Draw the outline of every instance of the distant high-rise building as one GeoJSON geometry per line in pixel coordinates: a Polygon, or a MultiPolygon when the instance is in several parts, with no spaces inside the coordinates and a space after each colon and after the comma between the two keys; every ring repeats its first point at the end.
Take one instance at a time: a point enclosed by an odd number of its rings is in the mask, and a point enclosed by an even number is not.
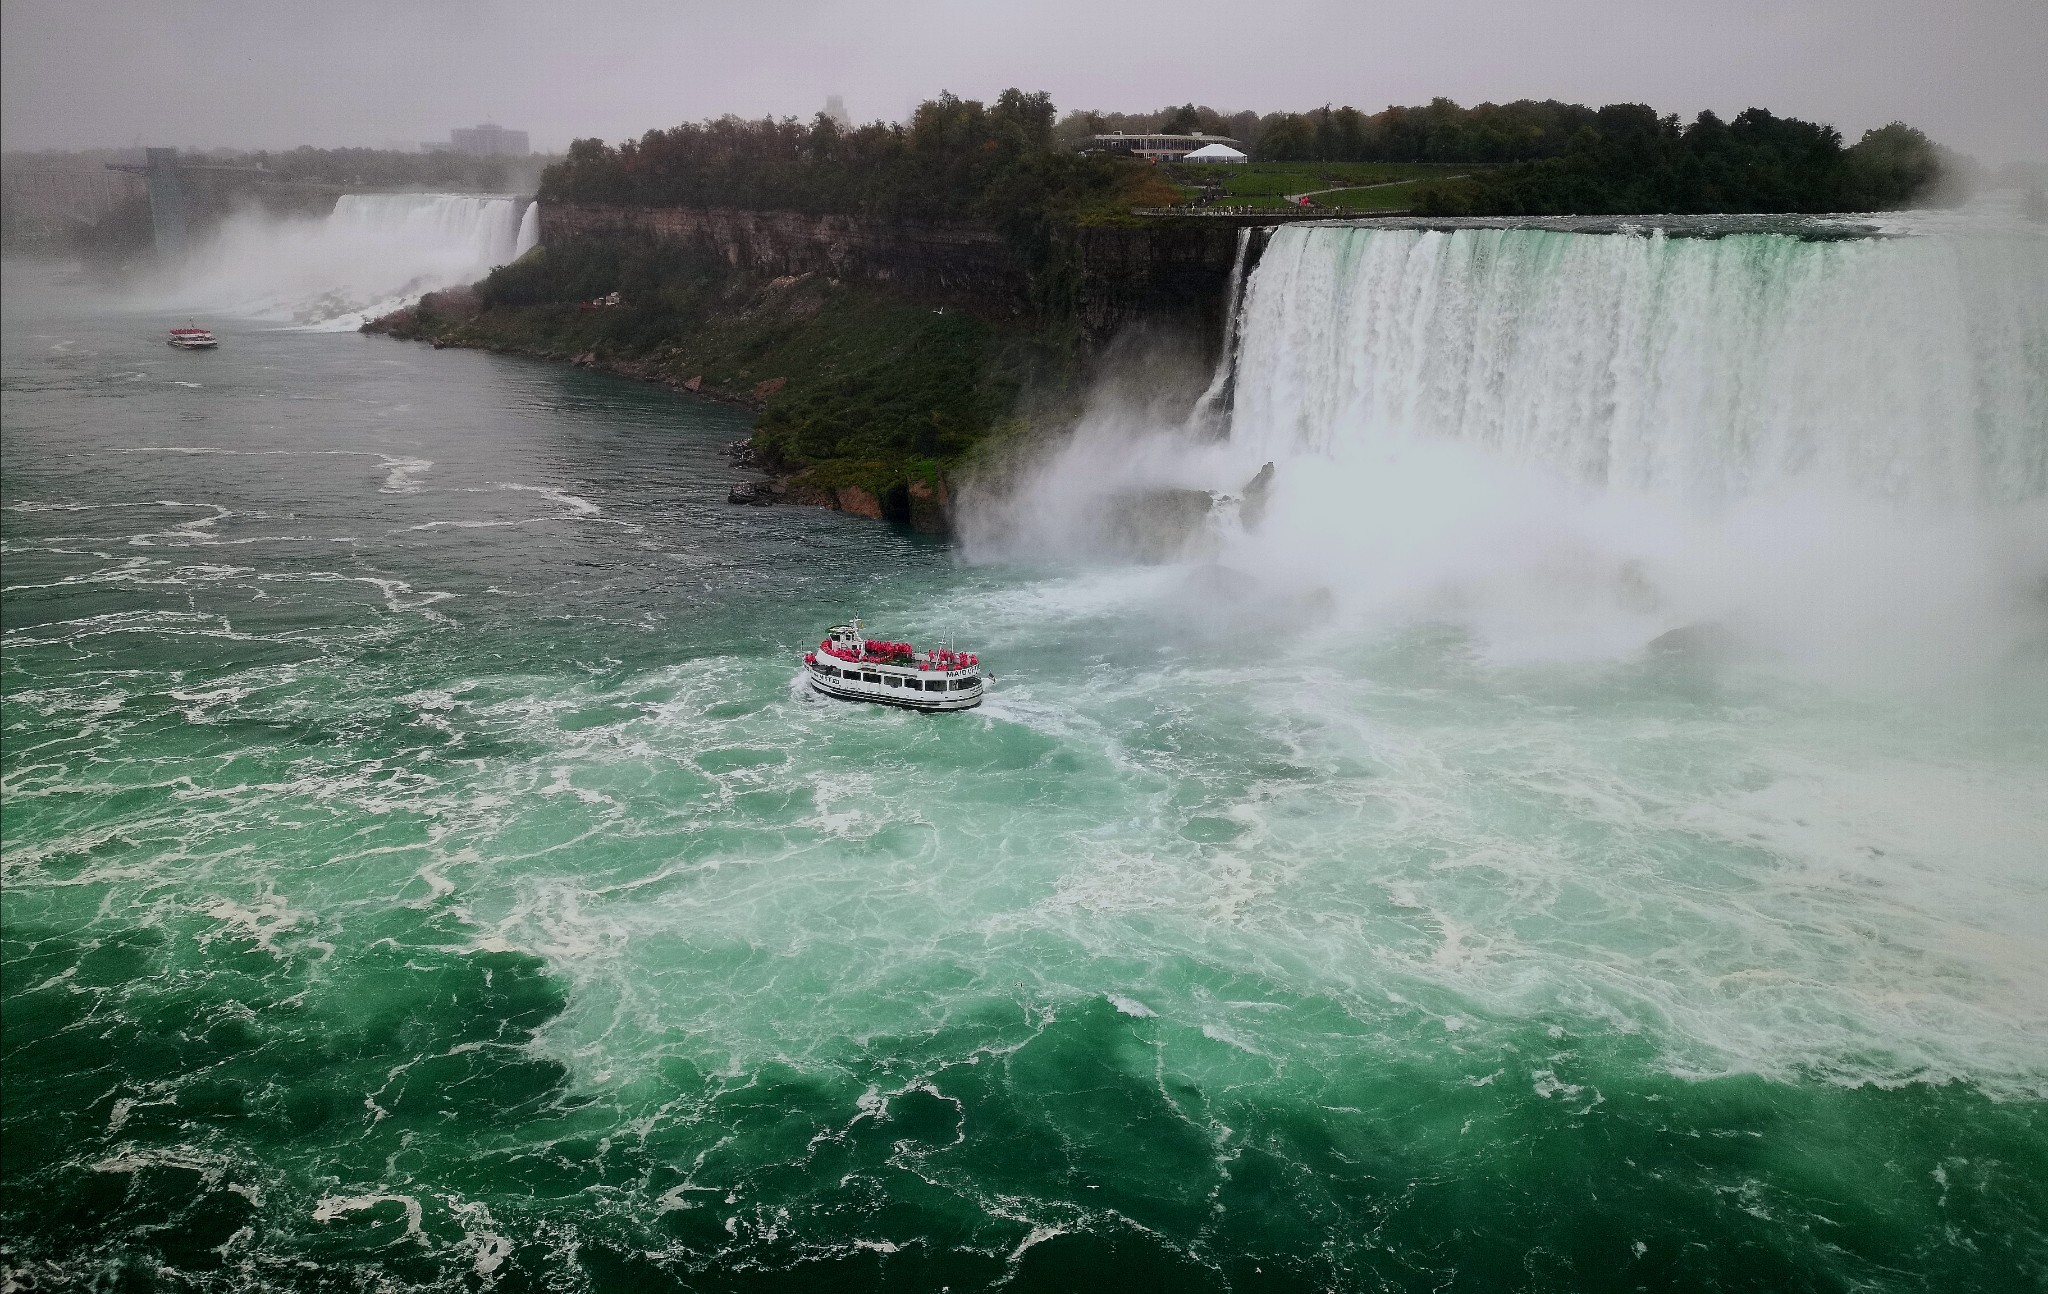
{"type": "Polygon", "coordinates": [[[846,109],[841,94],[828,95],[824,111],[827,116],[844,128],[850,129],[853,125],[850,115],[846,109]]]}
{"type": "Polygon", "coordinates": [[[528,135],[525,131],[505,129],[495,124],[486,123],[473,128],[458,128],[450,131],[450,151],[472,156],[527,156],[530,151],[528,135]]]}

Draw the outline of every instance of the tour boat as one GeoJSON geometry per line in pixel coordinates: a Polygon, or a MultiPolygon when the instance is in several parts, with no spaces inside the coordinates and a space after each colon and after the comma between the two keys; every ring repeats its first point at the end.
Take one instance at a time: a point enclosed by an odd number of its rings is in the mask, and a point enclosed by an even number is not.
{"type": "Polygon", "coordinates": [[[965,710],[981,704],[986,686],[977,654],[943,649],[920,651],[909,644],[867,638],[860,619],[848,624],[833,627],[817,648],[803,655],[806,678],[813,689],[836,699],[873,702],[929,711],[965,710]]]}
{"type": "Polygon", "coordinates": [[[185,327],[169,329],[168,344],[175,348],[191,350],[216,348],[219,343],[215,335],[208,330],[196,327],[185,327]]]}

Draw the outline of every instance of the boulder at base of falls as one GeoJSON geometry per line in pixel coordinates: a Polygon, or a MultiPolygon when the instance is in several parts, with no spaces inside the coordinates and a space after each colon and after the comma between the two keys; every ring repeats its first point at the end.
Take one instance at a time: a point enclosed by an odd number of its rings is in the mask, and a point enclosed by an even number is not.
{"type": "Polygon", "coordinates": [[[1268,496],[1275,472],[1275,464],[1269,460],[1260,470],[1241,490],[1240,523],[1246,531],[1255,530],[1262,520],[1267,506],[1268,496]]]}
{"type": "Polygon", "coordinates": [[[1744,644],[1734,632],[1723,626],[1712,622],[1700,622],[1669,630],[1649,642],[1645,650],[1654,657],[1677,658],[1709,664],[1723,661],[1739,652],[1744,644]]]}

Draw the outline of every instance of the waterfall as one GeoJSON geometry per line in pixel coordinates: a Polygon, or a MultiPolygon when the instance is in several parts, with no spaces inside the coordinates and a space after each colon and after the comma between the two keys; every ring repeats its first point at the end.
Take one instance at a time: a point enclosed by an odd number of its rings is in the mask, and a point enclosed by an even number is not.
{"type": "Polygon", "coordinates": [[[1227,406],[1237,362],[1240,336],[1239,323],[1245,283],[1245,269],[1254,234],[1254,230],[1248,227],[1238,231],[1234,255],[1226,289],[1225,317],[1218,361],[1210,384],[1196,402],[1190,421],[1191,427],[1198,431],[1209,427],[1227,406]]]}
{"type": "Polygon", "coordinates": [[[520,220],[519,228],[511,259],[515,260],[539,244],[539,208],[537,201],[527,203],[520,220]]]}
{"type": "Polygon", "coordinates": [[[1214,380],[1205,404],[1229,392],[1227,437],[1196,425],[1152,426],[1104,404],[1052,453],[969,499],[964,530],[972,551],[1100,557],[1124,533],[1205,490],[1219,501],[1182,551],[1256,576],[1245,586],[1334,606],[1357,628],[1452,622],[1492,660],[1625,658],[1675,630],[1701,629],[1828,679],[1934,677],[2048,650],[2048,237],[2008,225],[1917,215],[1884,236],[1826,240],[1772,232],[1700,237],[1489,227],[1449,229],[1293,225],[1274,232],[1233,313],[1233,371],[1214,380]],[[1269,461],[1277,468],[1242,528],[1230,499],[1269,461]]]}
{"type": "Polygon", "coordinates": [[[325,218],[283,219],[248,211],[228,220],[182,269],[166,303],[172,307],[278,320],[308,327],[349,328],[431,291],[474,281],[524,251],[529,224],[538,236],[535,205],[504,196],[406,193],[341,196],[325,218]]]}
{"type": "Polygon", "coordinates": [[[1762,493],[1794,482],[1925,502],[2015,501],[2048,493],[2048,240],[2035,237],[1920,237],[1812,242],[1774,234],[1716,238],[1592,235],[1531,229],[1401,230],[1296,226],[1276,232],[1248,290],[1232,433],[1265,456],[1339,455],[1415,441],[1471,446],[1509,461],[1546,466],[1581,482],[1709,503],[1762,493]]]}

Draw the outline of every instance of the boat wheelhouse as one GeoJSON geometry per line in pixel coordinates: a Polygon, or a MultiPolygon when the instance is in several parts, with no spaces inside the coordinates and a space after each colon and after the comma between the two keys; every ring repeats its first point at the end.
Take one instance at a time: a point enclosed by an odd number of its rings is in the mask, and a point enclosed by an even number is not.
{"type": "Polygon", "coordinates": [[[981,704],[986,689],[977,654],[945,648],[920,651],[910,644],[868,638],[859,619],[832,628],[816,650],[804,653],[805,676],[812,689],[837,699],[872,702],[928,711],[964,710],[981,704]]]}
{"type": "Polygon", "coordinates": [[[195,327],[169,329],[168,344],[175,348],[192,350],[216,348],[219,343],[215,335],[208,330],[195,327]]]}

